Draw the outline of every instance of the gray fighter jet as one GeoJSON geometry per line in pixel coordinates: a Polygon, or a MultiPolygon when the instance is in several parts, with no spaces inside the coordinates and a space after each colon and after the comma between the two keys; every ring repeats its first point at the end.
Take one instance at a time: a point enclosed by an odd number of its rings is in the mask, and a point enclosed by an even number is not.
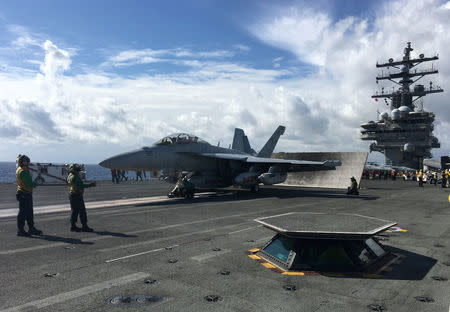
{"type": "Polygon", "coordinates": [[[270,158],[279,138],[285,131],[285,126],[279,126],[258,154],[251,148],[242,129],[236,129],[232,148],[225,148],[212,145],[194,135],[183,133],[172,134],[163,138],[155,143],[150,147],[146,147],[114,156],[102,161],[99,165],[111,169],[134,170],[162,170],[166,172],[188,172],[189,181],[198,189],[209,189],[226,187],[234,185],[250,189],[254,192],[258,192],[260,184],[269,185],[282,183],[286,180],[288,172],[327,170],[335,170],[335,167],[341,165],[340,161],[329,160],[322,162],[270,158]]]}

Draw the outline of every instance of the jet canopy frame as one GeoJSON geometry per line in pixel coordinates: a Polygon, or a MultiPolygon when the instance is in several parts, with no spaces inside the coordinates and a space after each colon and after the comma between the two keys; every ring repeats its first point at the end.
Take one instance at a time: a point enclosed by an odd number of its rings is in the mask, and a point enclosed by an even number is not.
{"type": "Polygon", "coordinates": [[[185,133],[175,133],[167,136],[154,143],[154,145],[170,145],[185,144],[194,143],[209,144],[209,143],[202,139],[194,135],[189,134],[185,133]]]}

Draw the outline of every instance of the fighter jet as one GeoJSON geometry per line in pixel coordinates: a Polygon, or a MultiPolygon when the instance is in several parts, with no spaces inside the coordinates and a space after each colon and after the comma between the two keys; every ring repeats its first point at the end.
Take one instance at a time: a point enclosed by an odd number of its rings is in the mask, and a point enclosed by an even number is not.
{"type": "Polygon", "coordinates": [[[111,169],[134,170],[164,170],[164,172],[188,172],[189,181],[194,184],[196,189],[214,189],[232,186],[239,186],[257,193],[260,184],[269,185],[282,183],[286,180],[288,172],[327,170],[335,170],[335,167],[341,165],[340,161],[330,160],[320,162],[270,158],[280,136],[284,134],[285,126],[279,126],[268,141],[258,153],[251,149],[243,130],[236,128],[232,148],[225,148],[218,146],[214,146],[194,135],[183,133],[177,133],[166,136],[149,147],[144,147],[140,149],[113,156],[103,161],[98,165],[111,169]]]}

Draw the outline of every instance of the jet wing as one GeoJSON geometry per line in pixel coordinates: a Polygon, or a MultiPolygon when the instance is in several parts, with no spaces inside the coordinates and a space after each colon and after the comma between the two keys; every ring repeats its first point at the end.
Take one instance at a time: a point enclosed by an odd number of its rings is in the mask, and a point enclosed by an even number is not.
{"type": "Polygon", "coordinates": [[[314,161],[284,159],[272,158],[258,157],[247,155],[238,154],[216,153],[201,153],[196,155],[211,158],[222,159],[240,161],[246,163],[260,164],[271,165],[275,165],[280,167],[284,167],[285,170],[290,172],[301,171],[326,170],[333,170],[337,166],[341,165],[341,161],[331,160],[327,160],[322,162],[314,161]]]}

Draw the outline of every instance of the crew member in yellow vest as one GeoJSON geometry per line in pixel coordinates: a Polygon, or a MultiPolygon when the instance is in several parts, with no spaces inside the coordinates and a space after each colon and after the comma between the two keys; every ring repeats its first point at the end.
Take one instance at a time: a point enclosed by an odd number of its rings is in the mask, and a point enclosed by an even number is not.
{"type": "Polygon", "coordinates": [[[423,172],[421,168],[418,174],[418,177],[419,187],[423,187],[423,172]]]}
{"type": "MultiPolygon", "coordinates": [[[[433,173],[433,181],[435,187],[437,184],[437,173],[435,170],[433,173]]],[[[431,180],[430,183],[431,185],[431,180]]]]}
{"type": "Polygon", "coordinates": [[[19,202],[19,212],[17,218],[17,222],[18,230],[17,235],[22,236],[39,235],[43,232],[34,227],[33,208],[33,201],[32,196],[33,188],[38,185],[32,181],[31,175],[29,171],[29,166],[30,160],[28,156],[24,155],[19,155],[17,161],[18,167],[16,173],[17,186],[17,190],[16,197],[19,202]],[[25,221],[27,222],[28,228],[28,232],[24,231],[25,221]]]}
{"type": "Polygon", "coordinates": [[[69,168],[69,174],[67,180],[69,187],[69,196],[71,208],[71,226],[70,230],[74,232],[78,232],[82,231],[87,232],[91,232],[94,230],[87,225],[87,217],[85,205],[83,197],[84,189],[90,187],[96,186],[95,182],[87,184],[84,184],[82,180],[79,175],[79,173],[81,170],[81,166],[76,164],[72,164],[69,168]],[[77,227],[78,216],[80,216],[80,220],[82,225],[82,228],[77,227]]]}
{"type": "Polygon", "coordinates": [[[441,185],[443,189],[444,188],[447,187],[448,179],[449,173],[448,175],[448,170],[446,169],[442,169],[441,174],[441,183],[442,181],[441,185]]]}

